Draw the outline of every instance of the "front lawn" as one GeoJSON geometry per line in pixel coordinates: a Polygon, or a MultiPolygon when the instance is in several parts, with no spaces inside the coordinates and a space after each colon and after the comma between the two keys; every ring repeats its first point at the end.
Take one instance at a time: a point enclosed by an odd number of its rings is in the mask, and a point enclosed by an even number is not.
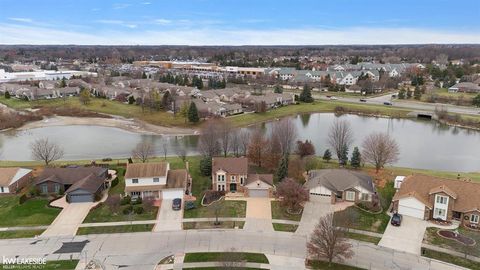
{"type": "Polygon", "coordinates": [[[78,229],[77,234],[77,235],[98,234],[122,233],[141,232],[153,231],[152,230],[154,225],[152,224],[136,224],[134,225],[128,225],[112,226],[90,227],[82,227],[78,229]]]}
{"type": "Polygon", "coordinates": [[[281,202],[279,201],[272,201],[271,203],[272,219],[286,220],[299,221],[301,220],[302,215],[301,213],[297,215],[288,213],[285,208],[281,206],[281,202]]]}
{"type": "Polygon", "coordinates": [[[442,229],[434,228],[427,228],[425,233],[424,240],[425,243],[449,249],[459,252],[467,252],[467,254],[479,257],[480,255],[480,232],[471,231],[466,229],[461,228],[457,229],[460,234],[471,238],[475,240],[476,244],[473,246],[466,246],[452,239],[448,239],[440,236],[436,233],[442,229]]]}
{"type": "Polygon", "coordinates": [[[372,243],[376,245],[378,244],[381,239],[381,238],[357,233],[347,232],[345,237],[352,239],[354,239],[360,241],[372,243]]]}
{"type": "Polygon", "coordinates": [[[225,229],[234,229],[237,227],[242,230],[245,222],[241,221],[221,221],[219,225],[215,225],[214,222],[184,222],[183,225],[183,229],[185,230],[198,229],[216,229],[220,228],[225,229]]]}
{"type": "Polygon", "coordinates": [[[61,211],[61,209],[49,207],[47,198],[35,198],[28,200],[23,204],[19,204],[19,196],[0,196],[0,216],[2,217],[0,220],[0,227],[29,226],[50,225],[56,217],[61,211]]]}
{"type": "Polygon", "coordinates": [[[6,269],[25,270],[37,269],[46,270],[74,270],[78,264],[79,260],[59,260],[55,261],[47,261],[45,265],[8,265],[4,266],[0,263],[0,270],[6,269]]]}
{"type": "Polygon", "coordinates": [[[426,257],[449,263],[470,269],[475,270],[480,270],[480,263],[460,257],[455,256],[445,253],[432,250],[428,249],[424,249],[424,251],[423,256],[426,257]]]}
{"type": "Polygon", "coordinates": [[[43,230],[18,230],[16,231],[1,231],[0,234],[0,239],[4,239],[23,238],[32,238],[36,236],[40,235],[45,231],[43,230]]]}
{"type": "Polygon", "coordinates": [[[218,213],[218,217],[233,217],[244,218],[246,215],[246,201],[226,201],[222,198],[221,200],[212,204],[208,206],[200,206],[194,209],[184,211],[184,218],[215,218],[215,208],[219,206],[218,213]]]}
{"type": "Polygon", "coordinates": [[[297,231],[298,225],[287,224],[277,223],[273,223],[273,227],[275,231],[293,232],[297,231]]]}
{"type": "Polygon", "coordinates": [[[308,262],[310,267],[314,268],[312,269],[329,270],[366,270],[366,269],[337,263],[332,262],[330,266],[329,263],[325,261],[320,261],[316,260],[318,261],[310,261],[308,262]]]}
{"type": "Polygon", "coordinates": [[[268,264],[269,262],[267,258],[264,254],[257,253],[237,252],[200,252],[196,253],[185,253],[184,263],[203,262],[209,262],[234,261],[243,261],[255,263],[259,263],[268,264]]]}

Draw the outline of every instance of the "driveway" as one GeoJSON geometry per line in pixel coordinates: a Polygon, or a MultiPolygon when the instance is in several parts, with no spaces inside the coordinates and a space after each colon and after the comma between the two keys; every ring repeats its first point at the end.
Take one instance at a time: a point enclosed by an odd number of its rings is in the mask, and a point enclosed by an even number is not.
{"type": "Polygon", "coordinates": [[[427,223],[426,221],[411,217],[407,216],[403,216],[401,226],[397,227],[393,226],[389,223],[385,231],[381,240],[378,245],[381,246],[386,247],[397,250],[415,254],[419,255],[421,252],[421,247],[424,235],[426,229],[427,223]]]}
{"type": "Polygon", "coordinates": [[[271,198],[263,198],[244,197],[242,198],[238,198],[238,200],[243,200],[247,202],[246,211],[246,218],[245,223],[243,229],[248,231],[263,232],[273,232],[272,218],[271,213],[271,198]]]}
{"type": "MultiPolygon", "coordinates": [[[[173,199],[165,199],[161,201],[157,216],[157,222],[153,229],[154,232],[167,231],[171,231],[182,230],[183,210],[183,204],[181,210],[176,211],[172,209],[172,205],[173,199]]],[[[184,202],[182,200],[182,205],[184,202]]]]}
{"type": "Polygon", "coordinates": [[[65,197],[65,196],[51,203],[51,206],[62,207],[63,209],[50,226],[43,232],[42,237],[63,236],[75,236],[79,226],[87,216],[91,208],[97,204],[92,202],[80,203],[67,203],[65,197]]]}
{"type": "Polygon", "coordinates": [[[331,199],[326,197],[314,198],[312,197],[305,205],[303,211],[301,220],[298,229],[296,230],[296,234],[307,235],[311,233],[321,217],[325,216],[330,213],[334,213],[334,208],[331,204],[331,199]]]}

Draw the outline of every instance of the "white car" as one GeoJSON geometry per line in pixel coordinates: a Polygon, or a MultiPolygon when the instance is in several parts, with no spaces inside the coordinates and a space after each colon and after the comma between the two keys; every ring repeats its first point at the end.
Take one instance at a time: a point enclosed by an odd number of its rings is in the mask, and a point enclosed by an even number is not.
{"type": "Polygon", "coordinates": [[[338,100],[338,98],[333,96],[329,98],[331,99],[329,100],[338,100]]]}

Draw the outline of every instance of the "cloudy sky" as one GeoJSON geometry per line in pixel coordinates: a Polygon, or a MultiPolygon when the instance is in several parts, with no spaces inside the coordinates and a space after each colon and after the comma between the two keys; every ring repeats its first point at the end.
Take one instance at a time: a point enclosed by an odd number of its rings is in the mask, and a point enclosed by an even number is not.
{"type": "Polygon", "coordinates": [[[349,44],[407,44],[430,43],[480,43],[480,0],[405,0],[397,1],[375,0],[241,0],[122,0],[0,0],[0,44],[65,44],[96,45],[300,45],[349,44]]]}

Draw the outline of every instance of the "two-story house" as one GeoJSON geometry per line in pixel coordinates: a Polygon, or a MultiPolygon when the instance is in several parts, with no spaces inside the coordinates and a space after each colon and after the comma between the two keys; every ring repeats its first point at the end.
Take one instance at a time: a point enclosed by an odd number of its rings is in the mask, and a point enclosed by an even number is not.
{"type": "Polygon", "coordinates": [[[393,198],[393,210],[400,214],[426,220],[434,219],[435,220],[447,221],[458,220],[462,225],[476,228],[479,226],[480,212],[480,184],[467,181],[447,179],[423,175],[411,175],[404,178],[397,192],[393,198]]]}
{"type": "Polygon", "coordinates": [[[274,187],[273,182],[273,174],[249,174],[248,163],[248,159],[245,157],[216,157],[212,159],[212,188],[216,191],[224,191],[227,193],[242,193],[246,196],[255,197],[268,197],[272,196],[274,187]]]}
{"type": "Polygon", "coordinates": [[[191,185],[191,179],[187,169],[183,169],[171,170],[168,162],[157,162],[155,163],[144,163],[128,164],[125,176],[125,194],[129,195],[133,198],[140,198],[168,199],[183,198],[184,194],[188,194],[188,190],[191,185]]]}

